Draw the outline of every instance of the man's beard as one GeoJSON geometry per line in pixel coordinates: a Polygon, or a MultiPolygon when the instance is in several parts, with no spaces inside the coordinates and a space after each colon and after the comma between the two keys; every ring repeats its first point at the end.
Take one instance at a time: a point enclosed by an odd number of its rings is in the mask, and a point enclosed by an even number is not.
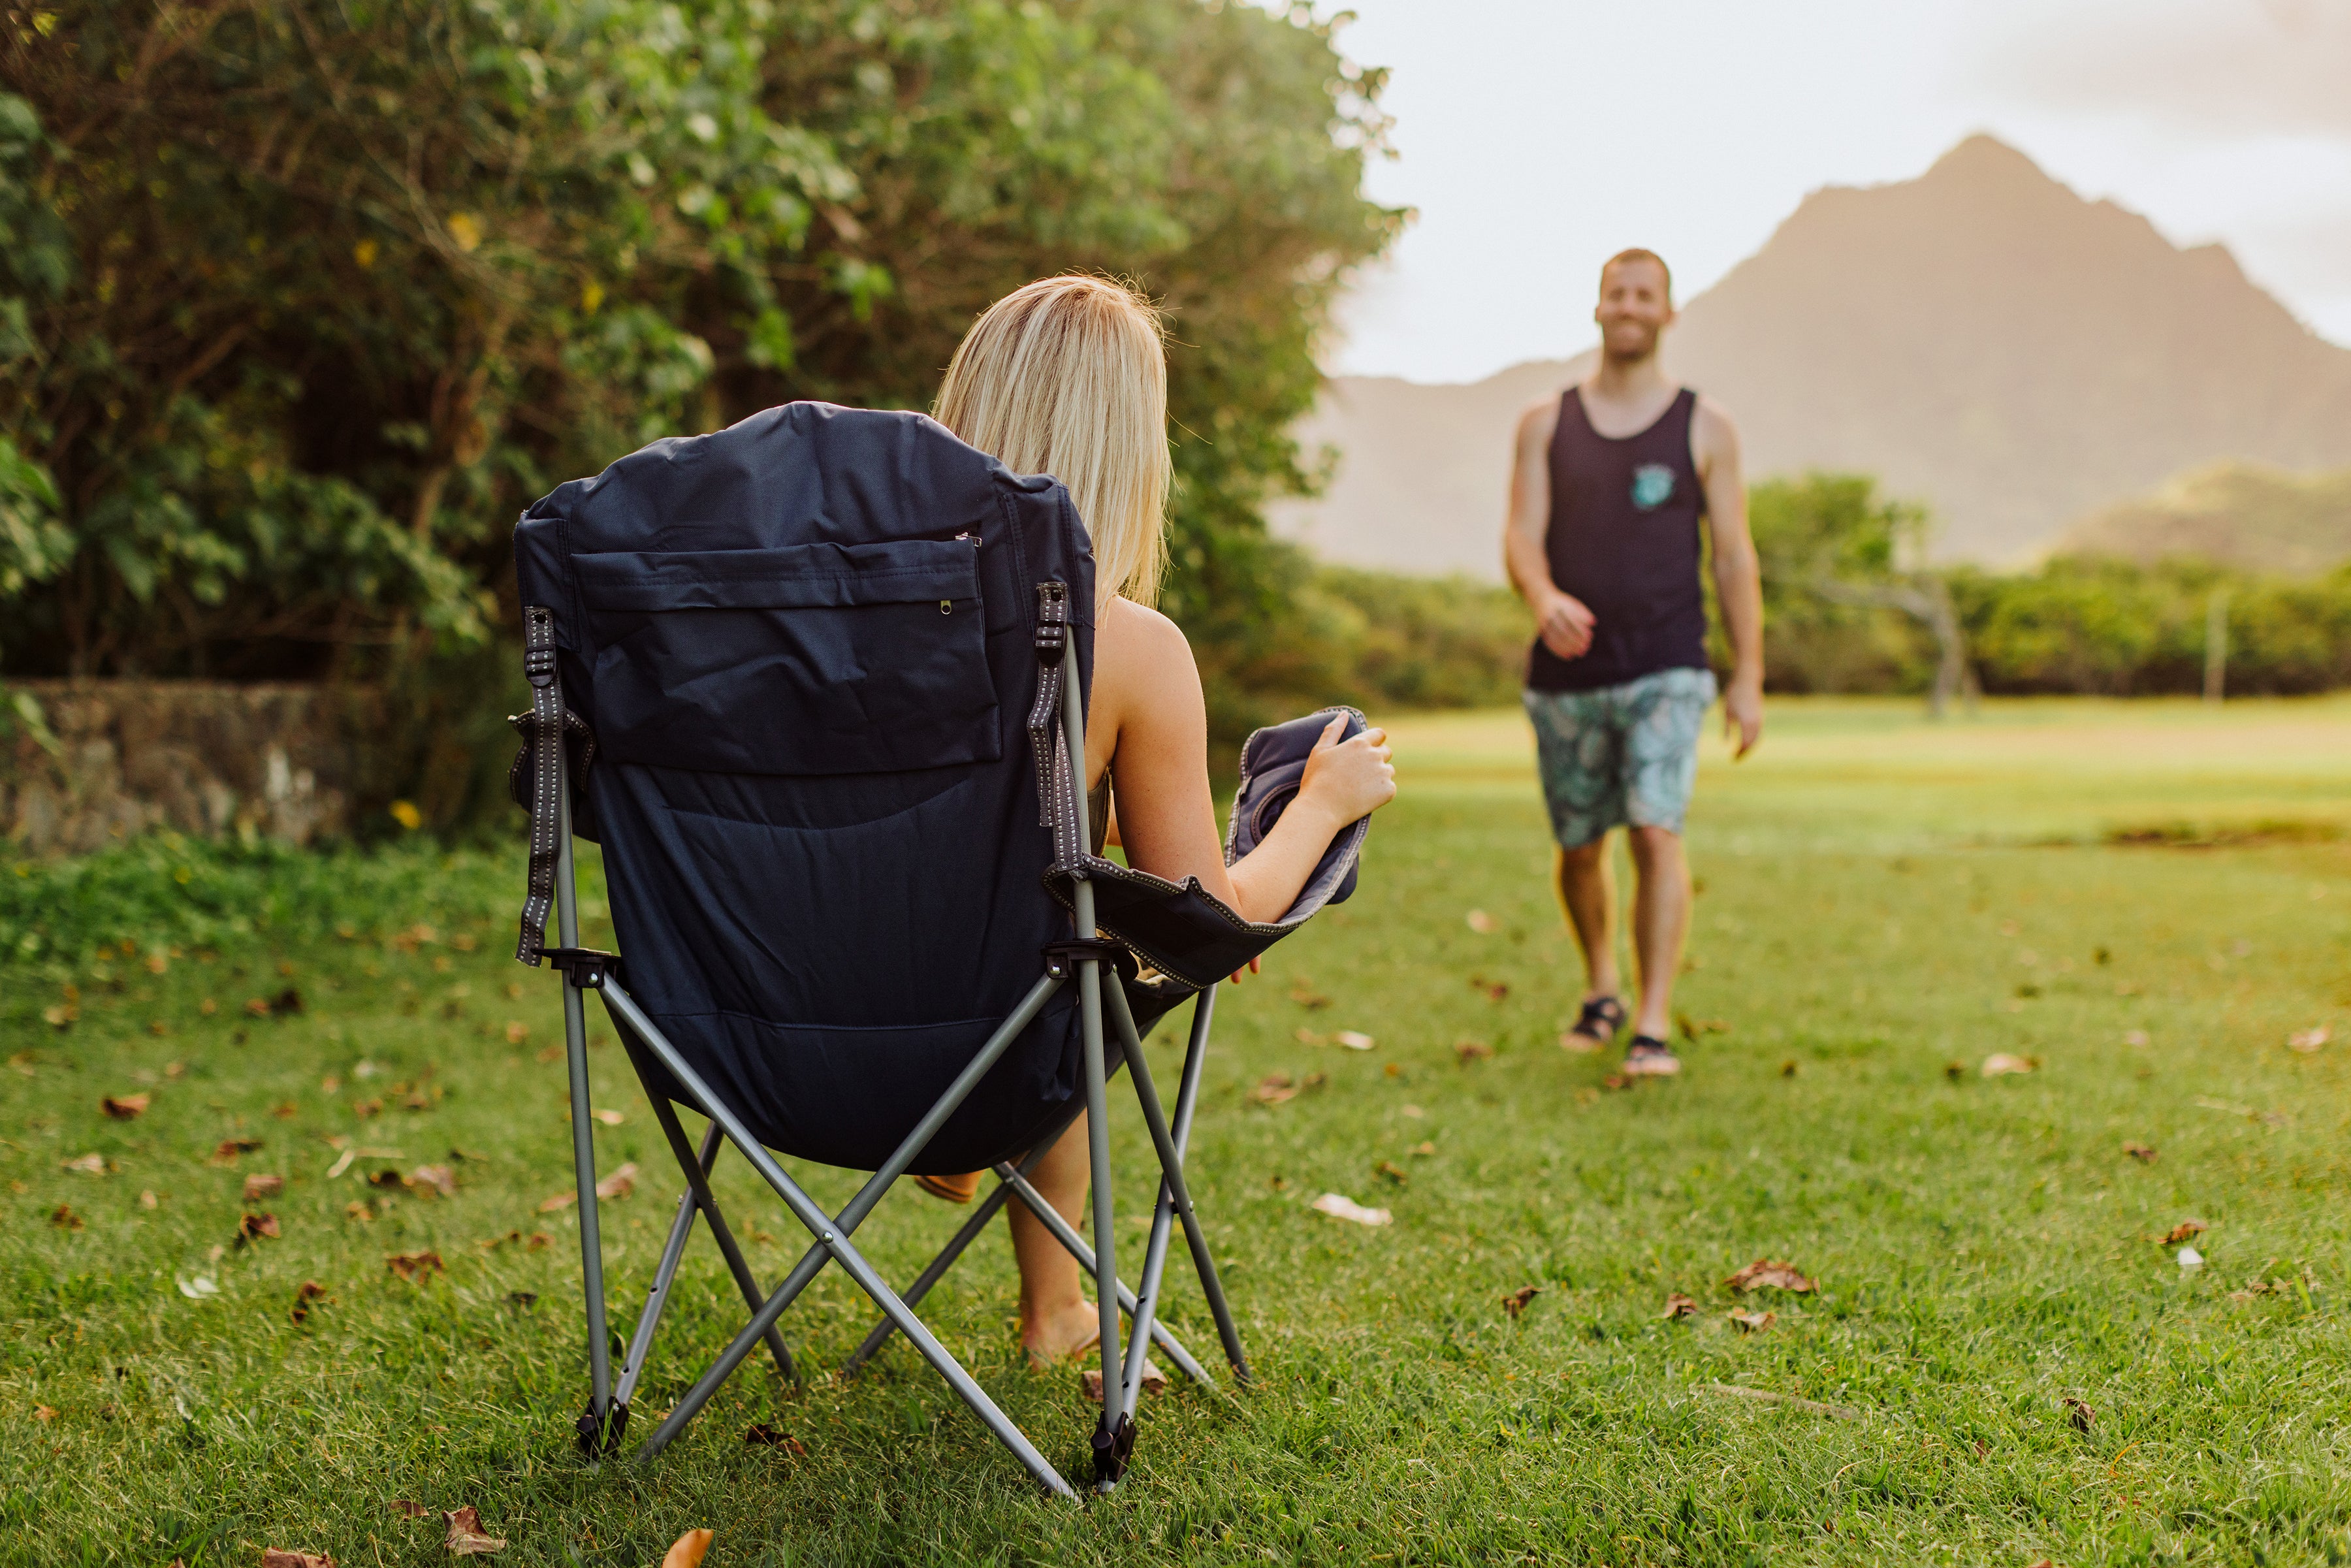
{"type": "Polygon", "coordinates": [[[1624,362],[1639,361],[1656,353],[1662,329],[1625,325],[1604,330],[1603,340],[1604,350],[1609,358],[1624,362]]]}

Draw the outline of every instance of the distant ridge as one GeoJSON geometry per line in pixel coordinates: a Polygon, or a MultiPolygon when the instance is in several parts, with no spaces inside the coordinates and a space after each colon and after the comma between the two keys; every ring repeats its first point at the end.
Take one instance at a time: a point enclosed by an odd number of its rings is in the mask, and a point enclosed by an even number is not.
{"type": "MultiPolygon", "coordinates": [[[[1761,248],[1687,307],[1667,346],[1672,373],[1719,399],[1741,424],[1751,477],[1825,466],[1875,473],[1891,493],[1928,502],[1938,520],[1938,555],[1995,563],[2018,562],[2046,548],[2066,525],[2201,465],[2232,457],[2292,471],[2351,465],[2351,352],[2313,335],[2217,246],[2175,248],[2146,219],[2106,202],[2087,202],[1991,136],[1963,140],[1917,180],[1863,189],[1830,187],[1809,195],[1761,248]]],[[[1495,578],[1510,431],[1519,409],[1581,374],[1583,360],[1522,363],[1474,384],[1423,385],[1389,378],[1337,378],[1300,434],[1340,449],[1339,473],[1326,498],[1280,507],[1275,527],[1334,560],[1495,578]]]]}
{"type": "Polygon", "coordinates": [[[2301,476],[2229,460],[2179,476],[2153,494],[2108,507],[2065,531],[2051,547],[2051,554],[2113,557],[2147,564],[2175,557],[2201,558],[2250,570],[2302,576],[2322,573],[2351,560],[2351,469],[2301,476]]]}

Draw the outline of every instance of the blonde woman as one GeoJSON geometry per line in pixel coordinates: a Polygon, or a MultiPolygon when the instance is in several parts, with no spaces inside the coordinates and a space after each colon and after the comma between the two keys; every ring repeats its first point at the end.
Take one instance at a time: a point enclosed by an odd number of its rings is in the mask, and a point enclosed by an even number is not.
{"type": "MultiPolygon", "coordinates": [[[[1097,277],[1066,276],[1032,282],[983,313],[953,356],[934,413],[952,433],[1021,474],[1049,474],[1065,485],[1091,536],[1096,562],[1095,658],[1084,761],[1092,822],[1123,848],[1131,865],[1175,882],[1196,876],[1205,889],[1250,920],[1271,922],[1286,913],[1339,830],[1394,799],[1397,788],[1384,730],[1374,727],[1339,744],[1336,720],[1309,761],[1298,796],[1256,850],[1226,867],[1207,777],[1206,706],[1196,661],[1179,627],[1152,608],[1165,560],[1165,506],[1172,475],[1166,436],[1166,365],[1157,311],[1130,288],[1097,277]]],[[[1099,1316],[1083,1297],[1080,1267],[1035,1218],[1016,1204],[1009,1218],[1021,1280],[1019,1331],[1033,1364],[1044,1367],[1092,1347],[1099,1336],[1099,1316]]],[[[1073,1226],[1083,1211],[1088,1180],[1086,1123],[1081,1114],[1033,1174],[1034,1185],[1073,1226]]],[[[927,1190],[962,1203],[977,1189],[977,1177],[920,1178],[927,1190]]]]}

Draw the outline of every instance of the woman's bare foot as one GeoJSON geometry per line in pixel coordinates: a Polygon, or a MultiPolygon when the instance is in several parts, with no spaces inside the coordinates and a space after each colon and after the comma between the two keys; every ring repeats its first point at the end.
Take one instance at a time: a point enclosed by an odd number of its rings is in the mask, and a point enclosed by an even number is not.
{"type": "Polygon", "coordinates": [[[1033,1369],[1048,1370],[1093,1347],[1100,1340],[1100,1318],[1095,1306],[1081,1298],[1040,1313],[1022,1312],[1021,1340],[1033,1369]]]}

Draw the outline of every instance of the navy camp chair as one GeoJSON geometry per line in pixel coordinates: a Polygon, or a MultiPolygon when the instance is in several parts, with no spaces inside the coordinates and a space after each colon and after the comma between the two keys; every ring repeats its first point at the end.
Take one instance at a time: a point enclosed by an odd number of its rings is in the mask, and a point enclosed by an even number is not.
{"type": "MultiPolygon", "coordinates": [[[[1351,886],[1367,824],[1343,831],[1280,922],[1250,923],[1200,889],[1134,872],[1093,854],[1081,779],[1095,586],[1090,541],[1066,491],[1050,477],[1017,476],[921,415],[800,403],[768,410],[713,435],[661,441],[534,504],[515,534],[532,707],[512,782],[531,814],[530,883],[517,958],[561,973],[591,1387],[578,1437],[591,1457],[617,1449],[686,1243],[705,1220],[750,1313],[743,1329],[643,1443],[641,1458],[664,1448],[763,1341],[785,1377],[797,1375],[778,1320],[825,1264],[837,1262],[883,1313],[851,1366],[901,1333],[1048,1490],[1072,1490],[913,1310],[1004,1203],[1022,1202],[1095,1277],[1104,1407],[1092,1437],[1093,1484],[1108,1490],[1128,1464],[1147,1343],[1204,1385],[1214,1380],[1159,1320],[1162,1271],[1180,1224],[1228,1361],[1242,1383],[1249,1366],[1185,1177],[1183,1154],[1198,1099],[1217,984],[1351,886]],[[617,1379],[608,1354],[584,1019],[585,992],[601,996],[686,1186],[617,1379]],[[901,1294],[880,1277],[852,1238],[898,1176],[986,1169],[999,1182],[937,1259],[901,1294]],[[730,1142],[808,1230],[813,1242],[772,1292],[762,1290],[713,1196],[707,1176],[730,1142]],[[1157,1196],[1135,1288],[1116,1272],[1106,1081],[1123,1064],[1158,1161],[1157,1196]],[[1081,1110],[1090,1113],[1092,1247],[1035,1192],[1026,1172],[1081,1110]],[[624,957],[580,946],[571,852],[573,834],[601,843],[612,925],[624,957]],[[1194,1013],[1172,1117],[1144,1057],[1142,1033],[1187,998],[1194,1013]],[[839,1214],[820,1209],[770,1152],[873,1173],[839,1214]],[[679,1121],[679,1105],[708,1119],[697,1145],[679,1121]]],[[[1295,790],[1299,730],[1328,714],[1253,737],[1271,794],[1295,790]]],[[[1280,808],[1246,793],[1235,810],[1249,842],[1280,808]]]]}

